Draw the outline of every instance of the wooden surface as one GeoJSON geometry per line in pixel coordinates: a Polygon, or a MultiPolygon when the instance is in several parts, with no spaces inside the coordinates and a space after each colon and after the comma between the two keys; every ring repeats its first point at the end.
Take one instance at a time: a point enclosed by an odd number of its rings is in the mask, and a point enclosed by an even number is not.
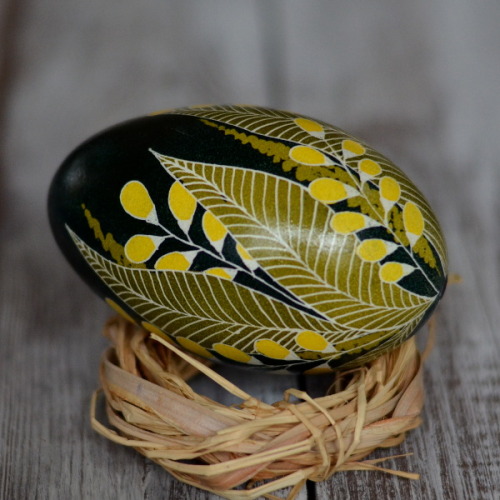
{"type": "MultiPolygon", "coordinates": [[[[427,395],[423,427],[411,433],[402,447],[375,452],[377,457],[412,452],[413,456],[387,462],[387,466],[421,473],[420,481],[410,481],[379,473],[353,472],[338,474],[329,481],[303,489],[300,499],[500,499],[500,222],[500,60],[500,6],[496,0],[475,2],[463,0],[349,2],[224,0],[139,2],[32,0],[3,0],[0,4],[0,366],[0,499],[212,499],[216,496],[183,485],[134,452],[108,442],[92,431],[87,417],[90,397],[97,384],[97,366],[106,343],[99,333],[109,312],[66,265],[50,234],[44,207],[49,180],[66,154],[80,142],[106,126],[154,110],[208,102],[243,102],[284,108],[322,118],[361,137],[398,163],[426,194],[439,217],[449,242],[450,270],[463,276],[463,284],[450,286],[438,312],[438,339],[425,371],[427,395]]],[[[282,390],[296,383],[293,377],[250,376],[239,373],[230,377],[272,402],[282,390]]],[[[216,389],[201,386],[200,390],[221,398],[216,389]]],[[[312,378],[308,383],[312,392],[320,382],[312,378]]]]}

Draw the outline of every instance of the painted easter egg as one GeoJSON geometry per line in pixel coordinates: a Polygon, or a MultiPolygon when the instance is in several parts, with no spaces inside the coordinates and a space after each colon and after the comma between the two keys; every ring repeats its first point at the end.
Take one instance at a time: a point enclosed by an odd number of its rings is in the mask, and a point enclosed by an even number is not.
{"type": "Polygon", "coordinates": [[[430,315],[443,293],[447,279],[445,243],[438,223],[423,195],[398,167],[361,141],[328,124],[296,114],[258,107],[216,105],[178,109],[129,121],[98,134],[76,149],[65,161],[54,178],[49,195],[50,220],[56,240],[71,264],[95,291],[117,311],[151,331],[159,332],[197,355],[243,366],[281,370],[314,372],[361,364],[407,340],[430,315]]]}

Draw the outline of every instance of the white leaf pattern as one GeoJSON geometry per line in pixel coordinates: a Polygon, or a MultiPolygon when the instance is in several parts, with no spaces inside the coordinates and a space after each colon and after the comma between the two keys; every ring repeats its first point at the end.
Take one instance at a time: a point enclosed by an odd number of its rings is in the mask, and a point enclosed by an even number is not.
{"type": "Polygon", "coordinates": [[[319,312],[327,316],[335,324],[357,328],[362,327],[362,315],[366,311],[388,317],[400,318],[403,324],[422,313],[428,306],[431,299],[403,291],[400,296],[403,302],[398,304],[392,300],[389,290],[393,285],[381,282],[377,273],[370,273],[371,290],[378,290],[366,302],[349,288],[351,283],[356,282],[362,286],[365,277],[358,274],[362,261],[353,257],[354,251],[346,251],[345,245],[355,246],[355,236],[334,235],[330,229],[330,239],[317,240],[317,227],[326,233],[332,213],[327,206],[313,199],[303,186],[269,174],[232,167],[184,161],[154,153],[169,174],[182,181],[201,205],[213,212],[229,230],[235,239],[245,247],[259,263],[276,281],[319,312]],[[280,199],[294,199],[294,204],[280,205],[280,199]],[[324,257],[319,262],[314,254],[320,254],[324,257]],[[240,190],[241,185],[249,186],[248,190],[240,190]],[[342,263],[347,258],[353,262],[342,263]],[[342,240],[333,242],[331,238],[342,240]],[[354,275],[359,275],[356,281],[354,275]]]}

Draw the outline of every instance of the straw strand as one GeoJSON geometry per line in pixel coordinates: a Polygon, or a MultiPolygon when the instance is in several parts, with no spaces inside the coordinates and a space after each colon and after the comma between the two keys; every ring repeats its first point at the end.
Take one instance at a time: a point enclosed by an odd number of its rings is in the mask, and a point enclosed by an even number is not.
{"type": "Polygon", "coordinates": [[[206,360],[199,360],[157,335],[149,333],[117,316],[106,324],[105,333],[114,346],[103,355],[100,370],[102,389],[93,394],[90,411],[91,425],[97,432],[113,442],[133,448],[160,465],[180,480],[232,500],[248,500],[263,496],[271,500],[279,499],[272,493],[283,488],[291,488],[286,500],[294,500],[307,479],[321,481],[340,471],[365,470],[389,473],[408,479],[418,479],[418,474],[385,469],[378,464],[387,459],[363,460],[373,449],[397,445],[403,440],[406,432],[420,425],[420,415],[423,404],[422,358],[412,338],[397,349],[357,369],[332,374],[332,385],[327,396],[313,398],[305,392],[292,388],[285,391],[283,400],[270,405],[245,392],[207,366],[206,360]],[[228,407],[196,393],[186,381],[196,374],[207,376],[226,390],[241,399],[240,405],[228,407]],[[96,414],[100,394],[104,396],[109,427],[98,420],[96,414]]]}

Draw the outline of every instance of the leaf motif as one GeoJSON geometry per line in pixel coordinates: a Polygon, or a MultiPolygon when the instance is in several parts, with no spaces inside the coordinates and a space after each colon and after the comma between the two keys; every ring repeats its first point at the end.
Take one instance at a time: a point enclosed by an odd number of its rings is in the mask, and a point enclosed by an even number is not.
{"type": "Polygon", "coordinates": [[[331,125],[319,120],[315,120],[305,117],[298,117],[294,113],[266,108],[251,106],[210,106],[202,109],[188,108],[175,112],[181,114],[195,116],[234,126],[259,135],[282,139],[300,144],[309,145],[328,153],[341,152],[343,139],[350,136],[343,131],[331,125]]]}
{"type": "MultiPolygon", "coordinates": [[[[307,138],[318,139],[305,126],[305,121],[296,121],[297,115],[289,112],[253,106],[224,106],[223,109],[218,106],[211,106],[200,109],[192,108],[187,108],[176,112],[185,115],[197,116],[232,125],[262,135],[270,135],[281,138],[290,138],[290,133],[307,138]]],[[[332,127],[326,123],[315,120],[317,132],[321,128],[323,133],[327,127],[331,129],[332,127]]],[[[312,124],[313,120],[306,119],[312,124]]]]}
{"type": "MultiPolygon", "coordinates": [[[[341,166],[360,174],[361,183],[369,179],[363,171],[359,171],[359,165],[372,165],[368,170],[374,173],[373,162],[378,164],[384,174],[389,176],[399,184],[401,189],[400,196],[402,200],[417,203],[426,222],[425,237],[431,247],[435,249],[441,269],[446,269],[447,251],[440,226],[427,202],[404,173],[383,155],[369,147],[359,143],[356,139],[340,129],[320,121],[298,116],[292,113],[270,109],[250,106],[215,106],[201,108],[187,108],[176,112],[214,121],[210,124],[240,139],[244,135],[223,125],[231,125],[250,132],[275,139],[280,139],[309,146],[343,161],[341,166]],[[367,160],[372,163],[363,163],[367,160]]],[[[282,161],[283,170],[288,171],[294,169],[298,181],[311,181],[320,177],[333,177],[360,190],[360,187],[352,183],[353,179],[346,170],[332,165],[331,167],[302,165],[287,158],[281,149],[288,147],[283,144],[275,141],[262,141],[273,144],[271,149],[282,152],[276,156],[274,161],[282,161]]],[[[386,220],[384,212],[388,212],[394,202],[388,203],[382,198],[381,220],[386,220]]],[[[261,145],[257,148],[264,154],[269,154],[266,145],[261,145]]],[[[252,138],[257,142],[262,139],[252,138]]]]}
{"type": "MultiPolygon", "coordinates": [[[[178,181],[174,181],[169,190],[168,201],[169,209],[184,233],[184,239],[174,234],[169,228],[156,220],[156,224],[165,231],[166,236],[134,235],[126,243],[124,252],[136,266],[148,261],[154,254],[161,243],[169,238],[188,244],[191,248],[186,251],[178,251],[170,252],[156,259],[153,267],[158,270],[184,270],[201,271],[227,279],[233,279],[239,274],[240,281],[244,281],[246,286],[260,292],[269,294],[288,303],[293,302],[296,307],[316,316],[322,317],[284,289],[265,276],[255,274],[260,266],[241,245],[236,243],[223,224],[209,211],[200,205],[189,191],[178,181]],[[204,213],[201,218],[201,230],[209,244],[189,234],[194,214],[197,209],[204,213]],[[224,254],[223,247],[227,239],[235,249],[240,261],[236,260],[230,250],[224,254]],[[192,267],[194,259],[202,255],[202,260],[192,267]]],[[[154,206],[146,187],[138,181],[130,181],[122,188],[121,203],[126,212],[135,217],[136,210],[132,214],[129,207],[146,206],[146,210],[141,211],[141,218],[145,219],[144,215],[150,211],[150,206],[154,206]]]]}
{"type": "Polygon", "coordinates": [[[353,251],[357,241],[355,235],[340,235],[331,230],[330,223],[333,213],[327,206],[312,198],[304,187],[273,175],[234,167],[190,162],[154,153],[169,174],[182,181],[184,185],[202,205],[219,219],[233,236],[274,280],[319,312],[329,317],[332,322],[348,327],[365,329],[374,324],[382,323],[389,327],[404,324],[419,315],[428,307],[430,299],[413,294],[405,290],[394,291],[395,286],[381,281],[373,264],[365,264],[353,251]]]}
{"type": "MultiPolygon", "coordinates": [[[[293,170],[298,181],[303,182],[310,181],[309,187],[312,195],[316,197],[310,189],[317,183],[336,182],[345,186],[345,197],[350,208],[358,208],[363,213],[383,225],[387,225],[390,210],[400,198],[402,190],[400,183],[391,176],[383,176],[377,189],[371,182],[384,171],[392,172],[397,177],[405,179],[405,187],[422,198],[416,191],[412,191],[411,184],[404,174],[385,158],[374,151],[369,151],[378,161],[366,157],[355,161],[354,166],[347,163],[342,166],[336,165],[320,151],[340,156],[346,161],[367,154],[367,149],[357,141],[346,139],[333,141],[331,134],[326,143],[315,143],[315,148],[300,145],[291,147],[279,142],[250,135],[207,120],[202,121],[208,125],[218,129],[227,135],[231,135],[244,144],[249,144],[262,154],[273,157],[273,162],[281,162],[283,171],[288,172],[293,170]],[[359,181],[355,178],[354,171],[359,175],[359,181]],[[296,150],[300,154],[293,154],[296,150]]],[[[429,232],[428,236],[434,243],[434,247],[442,257],[446,254],[442,237],[430,208],[424,203],[423,209],[432,222],[428,226],[429,232]]],[[[405,246],[409,246],[407,231],[395,231],[393,235],[396,241],[405,246]]],[[[436,263],[436,258],[429,258],[430,245],[426,245],[426,263],[436,263]]],[[[338,137],[345,136],[343,132],[333,129],[338,137]]],[[[331,203],[342,200],[339,196],[331,198],[331,203]]],[[[300,137],[293,137],[300,143],[304,143],[300,137]]],[[[249,130],[253,130],[253,125],[249,126],[245,123],[249,130]]],[[[325,138],[325,130],[322,131],[321,138],[325,138]]],[[[412,243],[416,243],[416,239],[411,237],[412,243]]],[[[277,120],[272,115],[269,120],[277,120]]],[[[216,112],[217,117],[221,117],[220,113],[216,112]]],[[[423,257],[421,253],[417,252],[418,256],[423,257]]],[[[234,115],[229,122],[234,121],[234,115]]],[[[288,118],[281,118],[287,122],[288,118]]],[[[297,119],[293,122],[297,124],[297,119]]]]}
{"type": "Polygon", "coordinates": [[[304,163],[299,162],[300,156],[294,159],[292,148],[283,143],[276,141],[247,134],[207,120],[202,120],[205,124],[216,128],[226,135],[230,135],[243,144],[248,144],[253,148],[262,154],[272,158],[274,163],[280,163],[283,171],[288,172],[294,171],[295,177],[299,182],[308,181],[313,181],[324,177],[336,179],[352,187],[356,186],[355,179],[343,168],[335,164],[329,159],[323,163],[313,163],[309,161],[302,154],[304,163]]]}
{"type": "Polygon", "coordinates": [[[274,339],[286,348],[294,347],[294,337],[302,331],[321,332],[330,343],[345,337],[346,332],[337,330],[331,323],[316,319],[267,296],[253,291],[226,279],[201,273],[126,268],[106,259],[90,247],[68,228],[71,237],[84,258],[93,270],[112,292],[147,322],[171,334],[184,336],[205,347],[222,342],[242,349],[247,347],[259,338],[274,339]]]}

